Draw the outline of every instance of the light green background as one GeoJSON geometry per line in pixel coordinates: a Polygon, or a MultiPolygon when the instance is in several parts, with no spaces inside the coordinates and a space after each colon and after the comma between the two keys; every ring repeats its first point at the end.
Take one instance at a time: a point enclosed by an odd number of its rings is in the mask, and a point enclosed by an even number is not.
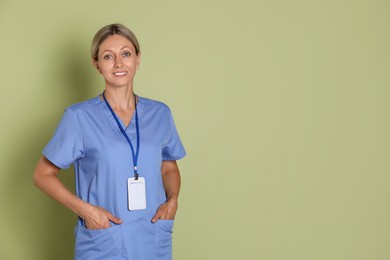
{"type": "MultiPolygon", "coordinates": [[[[174,257],[179,260],[251,259],[270,260],[390,260],[390,137],[390,4],[389,0],[266,1],[262,0],[218,1],[202,0],[128,1],[75,0],[59,1],[39,0],[29,1],[1,0],[0,5],[1,149],[0,202],[0,260],[63,260],[72,258],[74,215],[38,191],[32,184],[32,173],[41,151],[50,138],[67,105],[96,96],[103,88],[103,82],[90,64],[89,45],[95,31],[107,23],[120,22],[132,28],[140,40],[142,52],[142,64],[136,79],[135,89],[139,95],[167,102],[173,111],[176,123],[188,154],[179,164],[182,172],[182,190],[174,234],[174,257]]],[[[69,170],[61,174],[61,179],[73,190],[73,172],[69,170]]]]}

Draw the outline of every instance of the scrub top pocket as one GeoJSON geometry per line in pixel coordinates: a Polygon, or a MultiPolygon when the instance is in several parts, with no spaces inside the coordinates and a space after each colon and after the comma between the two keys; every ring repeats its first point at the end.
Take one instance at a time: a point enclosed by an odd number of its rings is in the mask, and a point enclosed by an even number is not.
{"type": "Polygon", "coordinates": [[[163,260],[171,260],[172,258],[172,236],[173,230],[174,220],[159,220],[154,224],[155,226],[155,245],[156,259],[163,260]]]}
{"type": "Polygon", "coordinates": [[[123,246],[122,245],[122,234],[120,224],[106,229],[98,230],[90,230],[80,225],[76,229],[76,238],[75,259],[78,260],[113,259],[117,260],[121,258],[123,246]]]}

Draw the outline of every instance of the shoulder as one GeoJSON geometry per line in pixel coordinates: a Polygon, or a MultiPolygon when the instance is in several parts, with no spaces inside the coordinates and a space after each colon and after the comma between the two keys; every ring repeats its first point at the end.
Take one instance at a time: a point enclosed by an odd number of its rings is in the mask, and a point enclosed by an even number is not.
{"type": "Polygon", "coordinates": [[[67,107],[65,110],[66,111],[72,112],[76,114],[83,113],[95,109],[99,102],[99,96],[87,100],[73,104],[67,107]]]}
{"type": "Polygon", "coordinates": [[[170,109],[168,105],[163,102],[147,98],[143,97],[139,97],[139,104],[142,105],[143,108],[148,111],[157,111],[165,113],[170,113],[170,109]]]}

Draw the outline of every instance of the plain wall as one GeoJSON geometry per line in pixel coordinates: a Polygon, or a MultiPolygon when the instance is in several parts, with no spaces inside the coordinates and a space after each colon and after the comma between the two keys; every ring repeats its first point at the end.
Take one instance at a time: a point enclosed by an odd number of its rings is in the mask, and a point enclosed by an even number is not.
{"type": "MultiPolygon", "coordinates": [[[[262,0],[218,1],[207,0],[125,1],[77,0],[57,1],[41,0],[27,1],[1,0],[0,5],[1,148],[0,200],[0,259],[62,260],[73,259],[73,228],[77,218],[71,212],[46,196],[33,186],[32,174],[42,149],[51,137],[66,106],[96,96],[103,91],[104,83],[91,65],[89,53],[90,42],[96,30],[109,23],[120,22],[133,29],[140,41],[142,54],[141,66],[135,81],[135,90],[139,95],[163,101],[171,107],[177,127],[188,154],[179,164],[182,174],[182,189],[174,233],[174,258],[180,260],[237,260],[329,260],[390,259],[390,149],[390,26],[390,2],[385,0],[269,1],[262,0]]],[[[70,189],[74,189],[72,169],[62,172],[60,177],[70,189]]]]}

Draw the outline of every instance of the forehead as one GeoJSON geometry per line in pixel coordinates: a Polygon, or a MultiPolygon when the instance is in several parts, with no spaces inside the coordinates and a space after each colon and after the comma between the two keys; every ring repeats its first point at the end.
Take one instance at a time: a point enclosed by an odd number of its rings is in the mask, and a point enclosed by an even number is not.
{"type": "Polygon", "coordinates": [[[125,47],[127,47],[134,51],[135,51],[135,48],[131,42],[126,38],[124,36],[115,34],[115,35],[110,36],[102,42],[102,43],[99,48],[99,52],[103,52],[109,50],[113,50],[111,51],[118,50],[119,50],[125,47]]]}

